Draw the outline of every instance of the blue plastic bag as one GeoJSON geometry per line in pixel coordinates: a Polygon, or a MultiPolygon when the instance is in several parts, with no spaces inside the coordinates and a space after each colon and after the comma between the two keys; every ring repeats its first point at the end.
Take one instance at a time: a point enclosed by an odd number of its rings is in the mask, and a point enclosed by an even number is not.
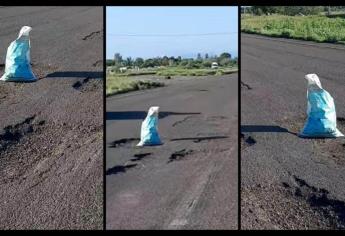
{"type": "Polygon", "coordinates": [[[158,113],[159,107],[151,107],[148,112],[148,114],[144,121],[142,122],[141,129],[141,139],[137,146],[145,146],[158,145],[162,144],[158,132],[158,113]]]}
{"type": "Polygon", "coordinates": [[[330,94],[326,90],[322,89],[320,81],[316,74],[309,74],[304,77],[308,80],[308,88],[307,92],[308,104],[307,113],[308,117],[303,129],[300,134],[300,136],[305,137],[325,137],[332,138],[344,136],[336,127],[336,113],[335,108],[334,101],[330,94]]]}
{"type": "Polygon", "coordinates": [[[30,44],[29,33],[32,28],[28,26],[24,26],[20,31],[19,35],[17,39],[11,43],[7,50],[6,59],[5,69],[5,73],[0,79],[4,81],[24,81],[22,82],[31,81],[36,81],[37,79],[33,73],[31,68],[30,61],[30,44]]]}

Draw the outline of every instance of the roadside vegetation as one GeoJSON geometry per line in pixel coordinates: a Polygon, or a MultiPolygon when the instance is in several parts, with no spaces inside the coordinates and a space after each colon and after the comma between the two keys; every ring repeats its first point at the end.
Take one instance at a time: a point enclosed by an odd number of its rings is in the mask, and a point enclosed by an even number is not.
{"type": "Polygon", "coordinates": [[[189,69],[176,67],[172,67],[170,68],[162,69],[157,71],[156,75],[165,76],[200,76],[215,75],[219,75],[230,74],[238,71],[237,67],[228,68],[208,69],[189,69]]]}
{"type": "Polygon", "coordinates": [[[320,7],[253,7],[250,9],[242,9],[241,24],[241,30],[242,32],[259,34],[274,37],[280,37],[305,40],[320,42],[337,43],[345,43],[345,11],[338,10],[332,13],[331,9],[320,7]]]}
{"type": "MultiPolygon", "coordinates": [[[[218,55],[210,56],[206,53],[203,57],[199,52],[196,58],[170,57],[165,56],[145,59],[141,58],[136,58],[134,59],[130,57],[124,58],[118,53],[115,52],[114,59],[106,61],[107,68],[107,72],[114,74],[123,74],[128,76],[135,75],[143,75],[161,73],[167,70],[174,71],[190,70],[203,69],[207,69],[211,71],[212,67],[212,63],[217,63],[217,69],[231,69],[237,68],[237,58],[232,58],[231,54],[225,52],[217,56],[218,55]]],[[[216,70],[214,67],[213,69],[215,72],[216,70]]]]}
{"type": "Polygon", "coordinates": [[[164,83],[150,81],[132,80],[126,76],[107,75],[106,80],[106,96],[130,92],[130,91],[134,91],[148,89],[165,86],[164,85],[164,83]]]}
{"type": "Polygon", "coordinates": [[[174,76],[196,76],[219,75],[230,74],[238,71],[237,58],[232,58],[229,53],[223,53],[218,56],[209,56],[206,54],[203,56],[199,53],[196,58],[166,57],[159,57],[146,59],[140,58],[133,59],[129,57],[124,59],[119,53],[116,53],[113,60],[107,60],[106,93],[107,96],[139,90],[154,88],[164,86],[163,82],[150,81],[146,78],[151,75],[160,76],[165,79],[170,79],[174,76]],[[146,76],[145,80],[141,80],[137,78],[139,76],[146,76]],[[134,75],[136,79],[131,79],[134,75]]]}

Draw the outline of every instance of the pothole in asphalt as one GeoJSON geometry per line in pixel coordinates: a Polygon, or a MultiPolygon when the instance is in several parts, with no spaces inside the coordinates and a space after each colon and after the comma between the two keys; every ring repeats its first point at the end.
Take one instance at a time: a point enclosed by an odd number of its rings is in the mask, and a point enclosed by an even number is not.
{"type": "Polygon", "coordinates": [[[144,158],[149,156],[153,153],[139,153],[134,155],[135,158],[132,158],[131,161],[139,161],[144,158]]]}
{"type": "Polygon", "coordinates": [[[78,90],[80,90],[80,89],[82,86],[90,81],[90,78],[88,77],[82,80],[83,81],[78,81],[75,83],[74,83],[72,87],[78,90]]]}
{"type": "Polygon", "coordinates": [[[110,147],[115,148],[122,146],[130,145],[131,146],[135,143],[133,142],[138,142],[141,140],[138,138],[125,138],[117,140],[116,140],[112,142],[111,141],[110,147]]]}
{"type": "Polygon", "coordinates": [[[326,189],[320,188],[315,187],[308,184],[305,180],[301,179],[296,176],[293,176],[293,179],[296,185],[292,190],[291,188],[291,193],[295,197],[302,200],[306,201],[313,210],[318,212],[319,214],[323,216],[322,220],[327,222],[329,228],[336,229],[345,229],[345,202],[335,199],[330,198],[329,193],[326,189]]]}
{"type": "Polygon", "coordinates": [[[170,163],[174,161],[179,161],[183,159],[187,156],[193,153],[195,151],[191,150],[182,149],[182,150],[177,151],[171,154],[170,158],[169,156],[169,161],[166,163],[170,163]]]}
{"type": "Polygon", "coordinates": [[[214,125],[219,125],[223,123],[224,121],[224,120],[228,119],[228,117],[219,115],[220,116],[210,116],[206,118],[206,121],[214,125]]]}
{"type": "Polygon", "coordinates": [[[344,202],[330,198],[328,191],[324,189],[320,189],[309,185],[306,181],[294,177],[291,184],[284,182],[276,184],[250,186],[246,187],[242,187],[241,194],[241,207],[242,217],[247,219],[242,226],[245,230],[252,228],[254,223],[257,229],[273,228],[282,229],[344,229],[344,202]]]}
{"type": "Polygon", "coordinates": [[[219,115],[220,116],[211,116],[207,117],[207,120],[223,120],[229,118],[227,116],[223,116],[219,115]]]}
{"type": "Polygon", "coordinates": [[[207,136],[203,137],[194,137],[178,138],[172,139],[169,141],[183,141],[190,140],[194,142],[195,143],[203,142],[204,141],[209,141],[219,139],[225,139],[230,137],[228,136],[207,136]]]}
{"type": "Polygon", "coordinates": [[[173,123],[172,126],[173,127],[174,127],[183,123],[187,121],[188,120],[193,118],[193,116],[187,116],[181,120],[178,121],[173,123]]]}
{"type": "Polygon", "coordinates": [[[208,131],[214,131],[219,130],[220,132],[224,130],[224,125],[228,118],[227,116],[217,115],[210,116],[196,115],[190,115],[186,116],[182,119],[177,121],[172,124],[172,127],[176,127],[176,129],[185,130],[183,129],[190,130],[199,130],[207,132],[208,131]]]}
{"type": "Polygon", "coordinates": [[[94,67],[95,67],[103,65],[103,60],[97,60],[96,62],[91,65],[94,67]]]}
{"type": "Polygon", "coordinates": [[[0,150],[4,150],[11,145],[18,143],[23,137],[30,134],[38,131],[40,127],[44,125],[46,121],[42,120],[38,122],[34,122],[36,116],[35,115],[27,118],[22,122],[16,123],[18,124],[8,126],[3,129],[3,134],[0,134],[0,150]]]}
{"type": "Polygon", "coordinates": [[[251,136],[248,136],[242,133],[241,134],[240,136],[241,140],[241,148],[243,149],[247,147],[255,145],[257,141],[251,136]]]}
{"type": "Polygon", "coordinates": [[[242,81],[241,82],[241,89],[245,89],[250,90],[253,88],[251,86],[242,81]]]}
{"type": "Polygon", "coordinates": [[[115,175],[120,173],[124,173],[128,171],[127,170],[132,168],[138,165],[136,164],[130,164],[128,165],[118,165],[108,169],[107,171],[106,169],[106,175],[115,175]]]}
{"type": "Polygon", "coordinates": [[[92,32],[81,39],[84,40],[90,40],[96,38],[102,38],[102,31],[100,30],[101,31],[96,31],[92,32]]]}
{"type": "Polygon", "coordinates": [[[100,84],[98,80],[88,77],[80,81],[75,82],[72,86],[75,89],[81,92],[93,91],[98,89],[100,86],[100,84]]]}

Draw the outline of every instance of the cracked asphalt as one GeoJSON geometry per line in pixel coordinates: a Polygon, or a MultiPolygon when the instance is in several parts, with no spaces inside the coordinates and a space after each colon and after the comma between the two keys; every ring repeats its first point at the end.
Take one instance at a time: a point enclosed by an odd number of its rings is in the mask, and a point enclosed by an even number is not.
{"type": "Polygon", "coordinates": [[[31,60],[33,71],[40,80],[33,83],[0,82],[0,194],[0,229],[103,229],[103,11],[102,7],[0,7],[0,74],[4,74],[4,66],[7,48],[17,37],[22,26],[28,25],[33,28],[30,34],[31,42],[31,60]]]}
{"type": "Polygon", "coordinates": [[[106,200],[106,229],[237,229],[238,214],[238,74],[220,76],[192,77],[170,82],[166,87],[108,97],[106,101],[106,200]],[[160,106],[159,133],[164,144],[160,146],[138,148],[134,146],[139,142],[141,121],[145,118],[149,106],[160,106]]]}
{"type": "Polygon", "coordinates": [[[307,100],[306,96],[307,84],[304,75],[315,72],[319,77],[322,85],[334,98],[338,120],[337,124],[340,131],[345,132],[344,116],[345,118],[344,75],[345,47],[341,45],[315,43],[311,42],[256,36],[241,33],[241,178],[241,209],[242,229],[345,229],[345,148],[344,139],[302,139],[296,135],[303,127],[306,118],[307,100]]]}

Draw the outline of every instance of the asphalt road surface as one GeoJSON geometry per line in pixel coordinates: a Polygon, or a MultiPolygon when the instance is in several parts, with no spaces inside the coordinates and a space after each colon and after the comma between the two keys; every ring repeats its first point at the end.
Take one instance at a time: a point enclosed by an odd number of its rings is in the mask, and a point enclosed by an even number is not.
{"type": "Polygon", "coordinates": [[[232,75],[186,78],[175,83],[171,83],[166,87],[109,97],[106,102],[106,140],[107,144],[106,153],[106,229],[237,229],[238,193],[238,80],[237,73],[232,75]],[[150,106],[160,106],[159,133],[164,144],[160,146],[139,148],[134,146],[139,142],[141,122],[145,117],[150,106]]]}
{"type": "Polygon", "coordinates": [[[40,80],[33,83],[24,83],[2,82],[0,84],[0,223],[0,229],[103,229],[103,96],[103,11],[102,7],[0,7],[0,74],[4,74],[4,66],[7,48],[17,37],[22,26],[27,25],[32,27],[31,36],[31,59],[33,71],[40,80]]]}
{"type": "Polygon", "coordinates": [[[334,98],[338,119],[338,128],[345,134],[345,98],[344,94],[345,84],[345,47],[340,45],[323,44],[301,41],[263,37],[253,35],[241,34],[241,41],[241,153],[241,190],[242,229],[345,229],[345,148],[344,139],[302,139],[296,135],[303,127],[306,117],[307,101],[306,97],[307,83],[303,76],[314,72],[319,76],[322,85],[334,98]]]}

